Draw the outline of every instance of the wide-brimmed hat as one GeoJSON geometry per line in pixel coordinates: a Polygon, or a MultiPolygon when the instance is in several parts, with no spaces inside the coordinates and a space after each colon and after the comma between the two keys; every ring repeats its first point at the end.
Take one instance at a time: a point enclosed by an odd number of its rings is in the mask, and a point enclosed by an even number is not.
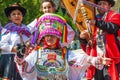
{"type": "Polygon", "coordinates": [[[110,5],[111,3],[111,7],[113,7],[115,5],[115,1],[113,0],[95,0],[95,1],[97,5],[99,1],[107,1],[110,5]]]}
{"type": "Polygon", "coordinates": [[[60,40],[60,42],[62,46],[67,46],[70,42],[71,44],[71,42],[74,38],[75,33],[73,29],[68,25],[67,24],[66,20],[61,16],[60,16],[56,14],[50,13],[45,13],[47,14],[43,14],[39,19],[36,25],[36,28],[39,30],[39,34],[38,39],[41,40],[44,36],[49,35],[53,35],[59,38],[60,40]]]}
{"type": "Polygon", "coordinates": [[[4,10],[7,17],[9,17],[11,12],[14,10],[18,9],[18,11],[19,9],[22,13],[24,17],[26,13],[26,9],[20,6],[18,3],[16,3],[12,4],[13,5],[6,7],[8,8],[4,8],[6,9],[4,10]]]}

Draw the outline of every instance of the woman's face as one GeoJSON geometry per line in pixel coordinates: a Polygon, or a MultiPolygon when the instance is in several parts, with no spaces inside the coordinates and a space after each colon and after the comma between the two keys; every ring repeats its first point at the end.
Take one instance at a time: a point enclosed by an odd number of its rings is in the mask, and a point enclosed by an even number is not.
{"type": "MultiPolygon", "coordinates": [[[[111,4],[110,4],[106,1],[100,1],[99,0],[98,5],[104,8],[105,9],[110,9],[111,8],[111,4]]],[[[103,10],[98,8],[98,12],[102,15],[104,15],[105,12],[107,12],[103,10]]]]}
{"type": "Polygon", "coordinates": [[[45,38],[46,43],[47,41],[47,45],[51,46],[55,44],[56,44],[58,38],[56,36],[50,35],[46,35],[45,38]]]}
{"type": "Polygon", "coordinates": [[[17,10],[13,10],[10,15],[9,17],[12,22],[18,25],[21,25],[22,19],[23,21],[23,16],[21,11],[16,9],[17,10]]]}
{"type": "Polygon", "coordinates": [[[55,11],[54,5],[53,7],[52,4],[49,2],[43,2],[42,5],[42,9],[43,13],[54,13],[55,11]]]}

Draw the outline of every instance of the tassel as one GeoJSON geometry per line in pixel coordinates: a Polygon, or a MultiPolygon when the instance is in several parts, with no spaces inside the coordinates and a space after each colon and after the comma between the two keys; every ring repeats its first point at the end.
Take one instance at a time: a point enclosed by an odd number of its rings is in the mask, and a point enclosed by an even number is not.
{"type": "Polygon", "coordinates": [[[37,29],[34,33],[34,35],[31,41],[31,44],[35,44],[37,40],[39,32],[38,31],[37,29]]]}
{"type": "Polygon", "coordinates": [[[62,43],[66,43],[67,41],[67,34],[68,36],[67,26],[64,26],[63,29],[63,34],[62,39],[62,43]]]}

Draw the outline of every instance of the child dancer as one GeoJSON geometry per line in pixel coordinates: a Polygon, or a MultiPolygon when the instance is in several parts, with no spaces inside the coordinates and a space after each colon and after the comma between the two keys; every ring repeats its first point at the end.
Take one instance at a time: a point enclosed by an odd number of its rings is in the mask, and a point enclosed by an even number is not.
{"type": "Polygon", "coordinates": [[[74,51],[67,50],[65,46],[69,44],[72,40],[74,36],[72,36],[74,34],[73,30],[69,30],[72,28],[70,28],[65,24],[67,24],[64,18],[58,15],[50,13],[45,13],[47,14],[42,15],[39,20],[36,26],[39,32],[39,36],[37,37],[38,39],[36,48],[27,56],[23,59],[24,58],[18,58],[16,55],[16,61],[19,67],[22,67],[21,72],[23,80],[37,80],[37,78],[40,80],[67,80],[65,79],[74,80],[80,80],[82,73],[79,72],[84,72],[89,65],[92,64],[96,66],[98,68],[102,68],[103,60],[105,63],[103,64],[108,65],[110,64],[110,59],[106,59],[100,58],[95,57],[93,58],[85,54],[81,54],[77,52],[77,53],[74,51]],[[71,32],[72,35],[70,36],[70,34],[69,35],[66,33],[69,33],[71,32]],[[43,47],[39,44],[44,43],[43,47]]]}

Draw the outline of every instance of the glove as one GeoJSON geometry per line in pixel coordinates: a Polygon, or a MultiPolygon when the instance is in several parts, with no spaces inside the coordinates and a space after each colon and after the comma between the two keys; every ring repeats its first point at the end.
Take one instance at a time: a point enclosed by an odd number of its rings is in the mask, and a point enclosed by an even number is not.
{"type": "Polygon", "coordinates": [[[25,45],[17,44],[17,55],[19,58],[23,58],[25,54],[26,50],[26,46],[25,45]]]}

